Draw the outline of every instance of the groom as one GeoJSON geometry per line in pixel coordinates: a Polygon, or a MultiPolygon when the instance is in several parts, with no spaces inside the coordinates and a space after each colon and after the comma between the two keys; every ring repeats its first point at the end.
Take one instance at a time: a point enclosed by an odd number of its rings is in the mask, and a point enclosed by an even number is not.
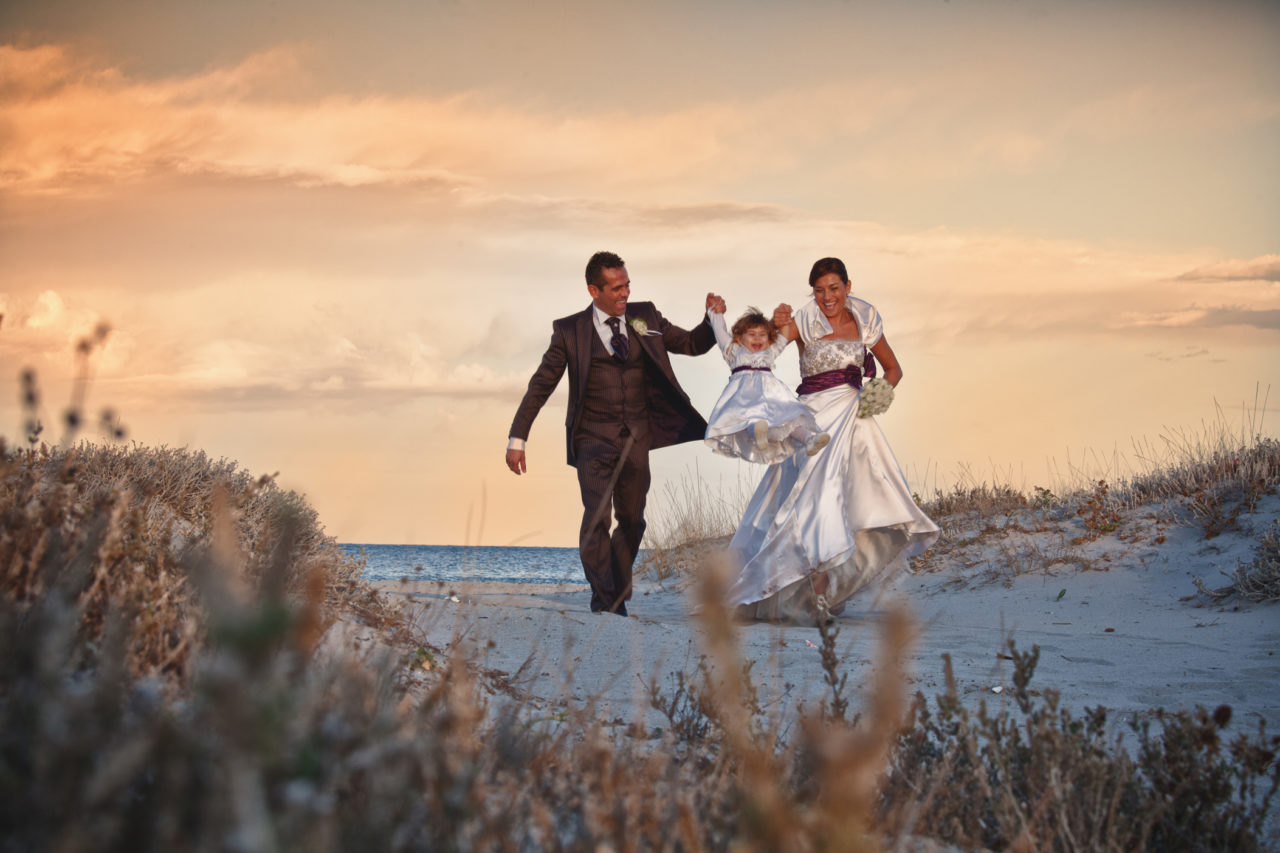
{"type": "MultiPolygon", "coordinates": [[[[675,378],[667,353],[698,355],[709,351],[716,341],[705,312],[701,323],[689,332],[671,324],[648,302],[629,303],[630,281],[623,260],[616,254],[598,251],[586,265],[586,283],[593,304],[584,311],[554,321],[551,342],[531,380],[510,428],[506,464],[517,476],[526,470],[525,445],[532,423],[567,368],[570,377],[566,430],[568,463],[576,468],[584,510],[579,543],[581,561],[592,592],[591,611],[627,615],[625,601],[631,597],[632,567],[645,529],[644,510],[650,482],[649,450],[704,437],[706,425],[675,378]],[[611,535],[610,503],[618,522],[611,535]]],[[[722,298],[708,293],[705,306],[725,310],[722,298]]]]}

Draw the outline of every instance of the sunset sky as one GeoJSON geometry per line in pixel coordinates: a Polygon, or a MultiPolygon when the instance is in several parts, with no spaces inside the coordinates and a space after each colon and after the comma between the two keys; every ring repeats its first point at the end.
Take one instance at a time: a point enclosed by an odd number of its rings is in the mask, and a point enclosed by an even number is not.
{"type": "MultiPolygon", "coordinates": [[[[113,331],[91,357],[90,413],[111,405],[137,442],[197,447],[304,492],[341,542],[573,545],[580,519],[575,475],[563,462],[564,387],[533,426],[527,476],[516,478],[502,464],[508,426],[556,318],[587,306],[582,269],[591,252],[608,248],[627,259],[635,299],[651,299],[677,325],[697,323],[706,291],[724,295],[731,312],[806,300],[808,266],[822,255],[846,259],[857,294],[877,305],[906,374],[893,408],[879,419],[913,486],[923,493],[967,478],[1052,486],[1079,471],[1114,475],[1136,463],[1133,443],[1193,435],[1222,418],[1236,430],[1259,388],[1271,398],[1252,425],[1273,436],[1280,425],[1280,3],[919,0],[915,2],[577,2],[138,0],[114,3],[8,0],[0,13],[0,436],[20,441],[19,370],[37,370],[50,438],[69,397],[76,341],[104,321],[113,331]]],[[[694,445],[655,452],[651,518],[693,476],[732,497],[762,472],[694,445]]],[[[696,406],[709,413],[729,373],[717,353],[674,363],[696,406]]],[[[779,374],[799,379],[794,351],[784,354],[779,374]]]]}

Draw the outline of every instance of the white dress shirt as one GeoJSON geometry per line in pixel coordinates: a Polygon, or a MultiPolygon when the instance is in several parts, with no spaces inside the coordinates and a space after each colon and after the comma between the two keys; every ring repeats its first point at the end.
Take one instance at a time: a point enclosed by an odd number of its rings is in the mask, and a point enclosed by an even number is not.
{"type": "MultiPolygon", "coordinates": [[[[611,355],[615,355],[611,342],[613,333],[612,328],[606,323],[611,316],[593,304],[593,312],[595,329],[606,349],[611,355]]],[[[627,336],[627,321],[624,314],[619,319],[621,320],[620,333],[627,336]]]]}

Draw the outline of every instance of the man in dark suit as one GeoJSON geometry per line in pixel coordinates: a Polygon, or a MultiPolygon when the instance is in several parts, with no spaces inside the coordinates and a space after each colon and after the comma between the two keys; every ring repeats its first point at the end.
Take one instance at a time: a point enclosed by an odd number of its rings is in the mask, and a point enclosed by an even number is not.
{"type": "MultiPolygon", "coordinates": [[[[593,254],[586,268],[587,288],[593,303],[585,311],[553,321],[552,340],[530,382],[510,428],[506,464],[516,475],[526,471],[525,444],[533,421],[567,369],[569,374],[569,398],[566,422],[567,462],[577,469],[584,513],[580,533],[580,557],[592,592],[591,611],[627,615],[625,601],[631,597],[632,567],[645,529],[644,510],[650,482],[649,450],[705,437],[706,424],[675,379],[667,353],[698,355],[709,351],[716,341],[707,316],[690,332],[668,323],[650,302],[629,303],[630,281],[622,258],[610,252],[593,254]],[[618,523],[610,534],[609,503],[618,523]]],[[[724,311],[721,297],[708,293],[705,306],[724,311]]]]}

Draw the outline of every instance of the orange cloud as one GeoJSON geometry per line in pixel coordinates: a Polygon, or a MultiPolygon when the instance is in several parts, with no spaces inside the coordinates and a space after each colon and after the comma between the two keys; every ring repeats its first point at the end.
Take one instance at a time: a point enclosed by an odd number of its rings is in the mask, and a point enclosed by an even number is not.
{"type": "Polygon", "coordinates": [[[1234,259],[1202,266],[1178,276],[1179,281],[1259,281],[1280,282],[1280,255],[1271,254],[1245,260],[1234,259]]]}
{"type": "Polygon", "coordinates": [[[19,82],[0,91],[12,134],[0,157],[0,186],[24,191],[62,191],[85,182],[122,181],[147,175],[211,173],[343,185],[437,181],[463,186],[515,179],[621,183],[670,178],[727,157],[717,134],[694,132],[709,124],[724,129],[732,117],[703,109],[653,116],[640,124],[623,115],[564,116],[544,115],[483,102],[479,97],[413,98],[331,96],[283,99],[269,95],[287,77],[301,73],[296,54],[287,47],[256,55],[235,66],[177,80],[133,80],[115,69],[92,69],[60,47],[18,48],[0,45],[0,68],[19,82]]]}
{"type": "Polygon", "coordinates": [[[112,67],[95,66],[62,46],[0,47],[0,103],[10,132],[0,156],[0,187],[29,192],[66,192],[92,185],[172,174],[225,175],[342,186],[436,184],[466,192],[614,196],[701,203],[704,190],[752,176],[803,173],[811,184],[837,186],[852,179],[915,185],[991,173],[1024,173],[1062,156],[1082,134],[1104,126],[1119,136],[1171,133],[1210,120],[1220,128],[1280,115],[1280,101],[1247,91],[1225,98],[1199,85],[1151,91],[1070,90],[1045,98],[1042,79],[1011,79],[1003,68],[977,65],[960,73],[926,69],[895,77],[869,75],[782,88],[768,95],[701,102],[671,99],[676,106],[639,113],[621,108],[575,114],[539,101],[502,102],[482,94],[357,97],[313,92],[303,47],[283,46],[250,56],[239,63],[180,78],[138,79],[112,67]]]}

